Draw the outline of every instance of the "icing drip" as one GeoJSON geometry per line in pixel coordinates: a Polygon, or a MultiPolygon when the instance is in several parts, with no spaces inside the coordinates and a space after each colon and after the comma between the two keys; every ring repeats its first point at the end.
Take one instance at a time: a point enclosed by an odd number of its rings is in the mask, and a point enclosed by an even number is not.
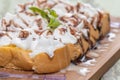
{"type": "Polygon", "coordinates": [[[109,41],[113,41],[113,40],[116,36],[117,35],[113,33],[109,33],[108,36],[109,36],[108,39],[109,41]]]}
{"type": "Polygon", "coordinates": [[[83,68],[79,70],[79,73],[84,76],[86,76],[87,73],[91,71],[88,70],[88,68],[83,68]]]}
{"type": "Polygon", "coordinates": [[[66,68],[61,70],[60,72],[65,73],[67,72],[65,71],[74,71],[83,76],[86,76],[88,72],[89,74],[90,70],[88,68],[84,67],[77,66],[73,64],[71,64],[66,68]]]}
{"type": "Polygon", "coordinates": [[[7,36],[2,36],[4,37],[0,37],[0,46],[5,46],[10,44],[11,43],[11,39],[7,36]]]}
{"type": "MultiPolygon", "coordinates": [[[[55,30],[53,35],[56,39],[61,40],[61,42],[65,43],[63,44],[69,43],[73,43],[73,44],[77,42],[77,38],[76,40],[75,36],[72,35],[70,31],[69,26],[63,34],[59,34],[61,33],[59,29],[59,28],[55,30]]],[[[64,27],[63,26],[63,28],[64,28],[64,27]]]]}
{"type": "Polygon", "coordinates": [[[49,39],[48,39],[44,37],[40,37],[39,40],[34,41],[31,47],[31,50],[33,50],[31,54],[30,52],[30,56],[33,57],[34,57],[39,54],[45,52],[43,53],[47,53],[50,57],[52,57],[54,56],[54,52],[56,49],[64,46],[64,44],[63,44],[57,40],[51,39],[53,38],[49,39]]]}
{"type": "Polygon", "coordinates": [[[90,59],[92,60],[87,60],[87,61],[82,63],[83,65],[88,66],[94,66],[94,64],[93,63],[97,61],[94,59],[90,59]]]}

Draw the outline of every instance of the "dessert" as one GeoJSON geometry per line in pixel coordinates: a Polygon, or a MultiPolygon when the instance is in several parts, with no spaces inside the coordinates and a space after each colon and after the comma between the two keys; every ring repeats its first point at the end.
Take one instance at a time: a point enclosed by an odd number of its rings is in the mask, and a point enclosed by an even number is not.
{"type": "Polygon", "coordinates": [[[27,70],[32,70],[38,73],[49,73],[56,72],[66,67],[70,64],[71,61],[74,61],[79,59],[83,56],[85,56],[88,50],[89,50],[95,46],[96,42],[101,39],[104,38],[109,31],[110,30],[109,23],[110,22],[109,18],[109,14],[99,9],[94,8],[88,4],[84,4],[79,2],[76,4],[70,4],[59,0],[55,1],[49,0],[37,0],[30,2],[22,5],[22,4],[18,5],[17,9],[15,14],[12,14],[8,13],[1,19],[0,24],[0,66],[2,67],[18,69],[27,70]]]}

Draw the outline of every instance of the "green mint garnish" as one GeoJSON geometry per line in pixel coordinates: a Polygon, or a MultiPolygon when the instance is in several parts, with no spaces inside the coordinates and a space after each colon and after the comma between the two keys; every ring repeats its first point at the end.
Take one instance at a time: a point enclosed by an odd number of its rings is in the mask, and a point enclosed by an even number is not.
{"type": "Polygon", "coordinates": [[[47,9],[42,10],[36,7],[30,7],[30,11],[31,10],[35,13],[39,14],[48,21],[48,27],[53,30],[55,29],[61,24],[57,18],[58,16],[54,10],[48,9],[47,9]],[[45,12],[45,10],[49,11],[47,12],[45,12]]]}
{"type": "Polygon", "coordinates": [[[57,20],[56,19],[55,17],[51,16],[50,19],[50,21],[48,25],[51,29],[56,29],[60,24],[61,23],[57,20]]]}

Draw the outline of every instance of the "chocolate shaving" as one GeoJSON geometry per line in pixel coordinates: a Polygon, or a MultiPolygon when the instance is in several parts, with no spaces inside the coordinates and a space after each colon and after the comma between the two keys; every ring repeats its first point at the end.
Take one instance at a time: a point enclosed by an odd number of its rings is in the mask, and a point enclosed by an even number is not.
{"type": "Polygon", "coordinates": [[[70,31],[72,35],[75,35],[76,34],[76,30],[74,28],[70,27],[70,31]]]}
{"type": "Polygon", "coordinates": [[[52,35],[54,33],[52,31],[48,31],[47,34],[48,35],[52,35]]]}
{"type": "Polygon", "coordinates": [[[69,22],[70,22],[70,25],[73,25],[75,28],[78,24],[78,21],[75,19],[77,18],[71,17],[62,16],[61,18],[60,16],[60,20],[66,23],[69,22]]]}
{"type": "Polygon", "coordinates": [[[39,30],[42,30],[42,20],[40,19],[36,19],[35,22],[36,22],[38,27],[39,27],[39,30]]]}
{"type": "Polygon", "coordinates": [[[64,34],[67,30],[68,29],[62,28],[59,29],[60,33],[60,34],[64,34]]]}
{"type": "Polygon", "coordinates": [[[21,31],[19,35],[20,38],[27,38],[29,36],[29,32],[27,31],[21,31]]]}
{"type": "Polygon", "coordinates": [[[65,8],[67,11],[68,12],[72,12],[73,10],[73,6],[69,5],[70,6],[66,6],[65,8]]]}
{"type": "Polygon", "coordinates": [[[11,24],[11,20],[7,23],[8,22],[4,19],[2,19],[2,26],[9,27],[11,24]]]}
{"type": "Polygon", "coordinates": [[[25,11],[26,5],[23,5],[19,4],[18,6],[23,10],[19,11],[20,13],[25,11]]]}
{"type": "Polygon", "coordinates": [[[39,35],[40,35],[45,31],[34,30],[34,32],[39,35]]]}
{"type": "Polygon", "coordinates": [[[5,34],[6,33],[0,33],[0,37],[3,37],[5,34]]]}
{"type": "Polygon", "coordinates": [[[79,3],[77,3],[76,7],[76,11],[79,12],[79,11],[81,4],[79,3]]]}

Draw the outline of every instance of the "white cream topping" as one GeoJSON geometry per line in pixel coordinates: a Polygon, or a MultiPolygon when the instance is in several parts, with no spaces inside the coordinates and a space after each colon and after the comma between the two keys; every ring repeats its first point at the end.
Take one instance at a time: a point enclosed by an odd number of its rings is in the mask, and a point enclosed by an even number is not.
{"type": "Polygon", "coordinates": [[[83,68],[79,70],[79,72],[81,75],[86,76],[88,72],[91,72],[87,69],[89,68],[83,68]]]}
{"type": "MultiPolygon", "coordinates": [[[[64,46],[64,44],[70,43],[74,44],[76,43],[78,38],[81,38],[79,37],[71,34],[70,27],[68,27],[68,24],[73,24],[69,21],[66,23],[62,22],[62,25],[59,26],[54,30],[52,35],[47,35],[48,29],[47,25],[48,25],[47,21],[40,16],[41,15],[32,16],[25,14],[27,13],[21,12],[21,13],[18,11],[23,10],[19,7],[17,11],[17,14],[11,15],[13,14],[7,13],[3,19],[5,19],[8,24],[11,20],[15,23],[13,24],[12,22],[7,28],[8,30],[12,30],[16,32],[7,32],[8,34],[12,39],[6,36],[1,37],[0,40],[0,46],[2,46],[10,44],[14,44],[19,47],[24,49],[31,50],[30,56],[33,58],[34,57],[40,53],[44,52],[48,54],[51,58],[53,55],[55,54],[53,54],[56,49],[64,46]],[[23,39],[19,38],[19,34],[21,30],[25,30],[31,33],[29,35],[27,38],[23,39]],[[42,27],[42,30],[46,30],[41,35],[37,35],[34,31],[35,30],[41,31],[39,29],[39,27],[41,27],[42,27]],[[41,21],[41,23],[40,26],[38,26],[38,25],[40,22],[37,22],[35,21],[40,19],[41,21]],[[60,31],[61,28],[63,28],[67,31],[60,31]],[[36,40],[33,40],[34,39],[36,40]]],[[[93,8],[89,5],[83,4],[82,5],[80,9],[81,12],[85,12],[89,17],[86,16],[86,15],[78,13],[74,10],[73,13],[71,13],[67,12],[66,8],[64,7],[69,6],[62,3],[57,3],[52,9],[56,11],[56,12],[59,16],[58,17],[64,16],[68,17],[72,17],[72,15],[77,14],[77,15],[82,21],[79,23],[78,24],[75,29],[78,31],[75,34],[79,35],[81,31],[82,31],[85,36],[88,37],[87,31],[89,30],[85,29],[81,29],[84,27],[84,21],[82,20],[88,20],[88,22],[91,22],[93,17],[98,14],[97,10],[93,8]]],[[[38,6],[36,2],[37,1],[33,2],[33,5],[31,4],[27,4],[25,8],[25,11],[31,13],[33,12],[29,10],[29,8],[30,6],[38,6]]],[[[0,30],[6,30],[6,25],[2,23],[2,20],[0,24],[4,26],[0,27],[0,30]]],[[[52,4],[55,2],[50,0],[46,3],[52,4]]],[[[96,27],[97,18],[96,18],[93,24],[96,27]]],[[[74,7],[75,7],[75,5],[71,5],[72,4],[66,3],[74,7]]]]}
{"type": "Polygon", "coordinates": [[[0,37],[0,46],[5,46],[10,44],[11,43],[11,39],[7,36],[2,36],[4,37],[0,37]]]}
{"type": "Polygon", "coordinates": [[[2,20],[0,20],[0,31],[3,30],[2,24],[2,20]]]}
{"type": "MultiPolygon", "coordinates": [[[[67,31],[63,32],[63,34],[59,34],[62,32],[59,30],[59,28],[55,30],[53,35],[56,39],[61,40],[61,42],[65,44],[68,43],[73,43],[73,44],[77,42],[77,41],[76,37],[71,34],[69,27],[66,28],[67,31]]],[[[64,29],[64,26],[63,27],[64,29]]]]}
{"type": "Polygon", "coordinates": [[[13,38],[17,38],[19,36],[19,32],[21,31],[16,31],[18,32],[7,32],[9,36],[13,39],[13,38]]]}
{"type": "Polygon", "coordinates": [[[69,17],[70,17],[74,14],[72,13],[65,13],[64,16],[69,17]]]}
{"type": "Polygon", "coordinates": [[[116,34],[111,32],[111,33],[108,34],[109,37],[108,38],[109,41],[113,41],[113,40],[116,36],[116,34]]]}
{"type": "Polygon", "coordinates": [[[83,65],[88,66],[94,66],[93,62],[94,63],[97,61],[94,59],[90,59],[92,60],[87,60],[87,61],[82,63],[83,65]]]}
{"type": "Polygon", "coordinates": [[[8,12],[9,13],[6,13],[5,17],[2,18],[5,19],[7,23],[15,17],[16,16],[12,14],[8,12]]]}
{"type": "Polygon", "coordinates": [[[86,13],[87,14],[91,17],[93,17],[97,14],[98,14],[97,10],[94,8],[89,4],[83,4],[83,6],[81,6],[80,11],[86,13]]]}
{"type": "Polygon", "coordinates": [[[28,38],[21,40],[23,39],[17,38],[13,38],[11,43],[13,44],[17,44],[15,45],[17,46],[24,49],[29,50],[32,42],[32,38],[28,37],[28,38]]]}
{"type": "Polygon", "coordinates": [[[30,47],[32,48],[30,49],[34,51],[31,53],[30,54],[31,57],[34,57],[39,54],[45,52],[46,53],[51,57],[55,56],[54,55],[54,51],[59,48],[64,46],[65,45],[60,42],[60,41],[52,39],[53,38],[49,38],[49,39],[44,37],[40,37],[40,39],[35,41],[34,40],[32,45],[34,46],[30,47]],[[36,46],[35,47],[35,45],[36,45],[36,46]]]}
{"type": "Polygon", "coordinates": [[[82,14],[77,14],[81,19],[86,20],[87,20],[87,16],[86,16],[82,14]]]}
{"type": "MultiPolygon", "coordinates": [[[[13,20],[15,23],[16,24],[20,26],[20,28],[26,29],[27,28],[27,24],[26,26],[21,19],[16,16],[13,20]]],[[[17,27],[16,25],[15,27],[17,27]]]]}
{"type": "Polygon", "coordinates": [[[88,29],[82,29],[81,31],[83,32],[84,36],[88,38],[88,29]]]}
{"type": "Polygon", "coordinates": [[[80,11],[83,12],[84,12],[84,14],[89,18],[87,20],[90,24],[91,22],[93,17],[95,17],[95,20],[93,21],[93,25],[96,30],[96,28],[98,19],[96,19],[98,18],[94,16],[98,15],[98,10],[94,8],[89,4],[81,4],[84,6],[81,6],[80,11]]]}
{"type": "Polygon", "coordinates": [[[6,25],[8,25],[10,23],[10,19],[11,20],[16,16],[11,14],[11,13],[6,13],[2,20],[1,21],[1,25],[0,30],[6,30],[6,25]],[[3,20],[5,20],[5,23],[4,21],[5,24],[3,24],[3,20]]]}
{"type": "Polygon", "coordinates": [[[97,22],[98,20],[96,16],[93,23],[94,28],[97,29],[97,22]]]}
{"type": "Polygon", "coordinates": [[[67,10],[65,9],[65,5],[60,3],[56,5],[52,8],[52,9],[56,11],[56,13],[60,16],[62,16],[67,13],[67,10]]]}
{"type": "Polygon", "coordinates": [[[77,31],[81,31],[81,30],[84,26],[84,22],[82,20],[80,24],[78,24],[77,28],[76,26],[77,31]]]}

